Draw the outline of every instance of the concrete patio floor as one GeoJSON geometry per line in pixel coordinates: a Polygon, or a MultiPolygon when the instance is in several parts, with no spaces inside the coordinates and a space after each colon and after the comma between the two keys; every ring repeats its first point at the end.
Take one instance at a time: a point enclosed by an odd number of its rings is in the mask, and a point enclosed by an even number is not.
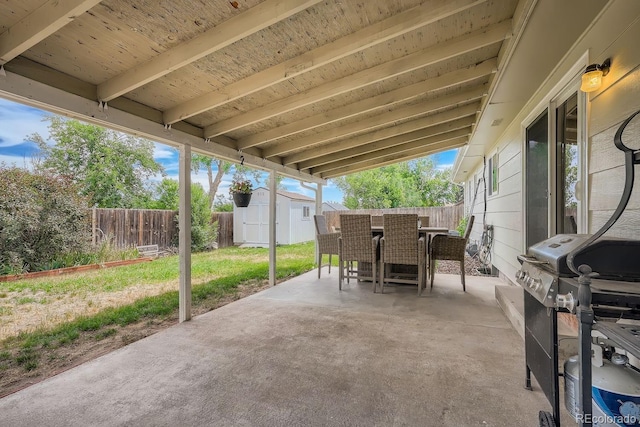
{"type": "Polygon", "coordinates": [[[0,400],[0,426],[112,426],[117,425],[162,426],[537,426],[537,412],[550,406],[537,386],[532,393],[523,388],[524,363],[523,342],[495,302],[494,285],[504,283],[495,278],[467,277],[467,293],[463,293],[458,276],[437,275],[433,291],[418,298],[413,287],[386,288],[388,294],[373,294],[369,283],[346,285],[341,293],[337,287],[337,270],[328,275],[325,267],[322,279],[316,280],[316,270],[173,327],[0,400]]]}

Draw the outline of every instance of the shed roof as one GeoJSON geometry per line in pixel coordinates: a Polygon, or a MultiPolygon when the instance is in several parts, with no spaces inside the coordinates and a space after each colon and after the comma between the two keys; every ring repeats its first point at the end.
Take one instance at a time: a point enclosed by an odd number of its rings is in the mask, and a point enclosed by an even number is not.
{"type": "MultiPolygon", "coordinates": [[[[315,199],[312,198],[305,195],[293,192],[291,192],[284,190],[277,190],[276,192],[277,194],[290,199],[295,200],[304,201],[315,202],[315,199]]],[[[259,187],[255,189],[257,190],[258,189],[263,190],[269,192],[269,189],[265,187],[259,187]]]]}

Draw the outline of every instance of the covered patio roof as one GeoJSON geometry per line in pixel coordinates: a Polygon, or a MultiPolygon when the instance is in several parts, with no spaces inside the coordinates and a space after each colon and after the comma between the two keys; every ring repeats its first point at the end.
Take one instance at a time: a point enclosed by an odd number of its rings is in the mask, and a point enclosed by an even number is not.
{"type": "Polygon", "coordinates": [[[0,96],[174,145],[190,145],[192,150],[261,168],[306,181],[320,183],[329,178],[421,156],[467,144],[495,86],[497,75],[510,56],[535,0],[361,0],[357,1],[285,0],[198,1],[188,0],[5,0],[0,15],[0,62],[6,75],[0,78],[0,96]]]}

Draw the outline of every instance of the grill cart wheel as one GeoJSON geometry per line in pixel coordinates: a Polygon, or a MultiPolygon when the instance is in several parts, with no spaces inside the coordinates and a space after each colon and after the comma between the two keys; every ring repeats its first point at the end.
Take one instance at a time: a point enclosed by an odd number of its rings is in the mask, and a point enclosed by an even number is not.
{"type": "Polygon", "coordinates": [[[539,426],[542,427],[555,427],[556,425],[552,414],[548,412],[543,411],[539,411],[539,426]]]}

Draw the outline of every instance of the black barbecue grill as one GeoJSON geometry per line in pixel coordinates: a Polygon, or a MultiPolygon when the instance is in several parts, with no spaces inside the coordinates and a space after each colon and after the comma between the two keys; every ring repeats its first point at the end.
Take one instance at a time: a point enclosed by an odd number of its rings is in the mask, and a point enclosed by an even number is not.
{"type": "MultiPolygon", "coordinates": [[[[626,207],[633,189],[635,164],[640,163],[640,152],[626,147],[622,142],[623,130],[640,111],[630,116],[618,129],[614,141],[617,148],[624,152],[626,177],[623,195],[615,212],[605,225],[593,235],[577,234],[563,234],[554,236],[530,247],[527,254],[517,257],[523,266],[516,274],[516,281],[524,288],[525,328],[526,386],[531,389],[531,373],[533,373],[552,406],[552,414],[540,411],[540,426],[560,426],[557,311],[576,314],[579,325],[580,392],[578,400],[581,414],[592,415],[591,376],[591,330],[596,329],[635,356],[640,358],[640,331],[611,321],[621,319],[640,319],[640,240],[600,238],[616,222],[626,207]]],[[[582,426],[592,426],[591,422],[582,422],[582,426]]]]}

